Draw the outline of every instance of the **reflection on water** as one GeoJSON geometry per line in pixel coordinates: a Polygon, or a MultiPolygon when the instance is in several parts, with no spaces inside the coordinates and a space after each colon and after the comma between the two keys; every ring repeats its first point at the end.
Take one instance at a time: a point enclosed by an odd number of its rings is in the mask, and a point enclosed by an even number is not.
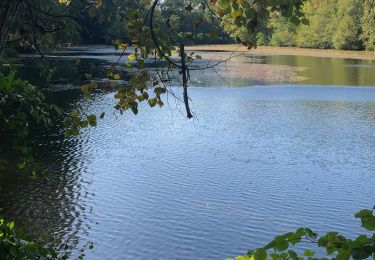
{"type": "MultiPolygon", "coordinates": [[[[375,61],[354,59],[275,55],[265,56],[246,54],[242,54],[225,63],[220,64],[215,70],[199,71],[191,71],[192,84],[198,86],[212,86],[239,87],[257,85],[281,84],[286,83],[346,86],[375,86],[375,61]]],[[[85,74],[90,74],[94,79],[99,80],[105,77],[105,68],[119,61],[125,77],[130,70],[124,66],[128,53],[120,58],[121,50],[115,51],[112,47],[99,46],[95,47],[87,47],[71,48],[67,50],[54,52],[49,55],[49,61],[41,62],[40,58],[28,62],[21,67],[19,73],[21,77],[29,80],[33,83],[39,85],[47,82],[53,90],[64,88],[73,88],[86,80],[85,74]]],[[[204,67],[229,58],[233,54],[229,52],[201,52],[202,56],[207,59],[194,61],[192,65],[204,67]]],[[[146,66],[150,69],[154,69],[155,65],[147,62],[146,66]]],[[[127,52],[132,52],[130,48],[127,52]]]]}
{"type": "MultiPolygon", "coordinates": [[[[34,148],[36,161],[45,163],[46,172],[35,180],[26,175],[12,172],[0,172],[0,208],[7,219],[15,220],[18,225],[25,229],[35,238],[52,243],[67,252],[73,249],[77,250],[79,235],[86,234],[89,229],[89,223],[87,215],[92,213],[92,208],[84,203],[86,199],[93,196],[87,191],[88,180],[83,180],[79,172],[84,169],[81,152],[77,140],[63,140],[63,129],[61,125],[57,125],[54,129],[33,134],[35,135],[31,141],[34,148]]],[[[55,96],[55,92],[50,93],[49,99],[64,109],[69,110],[69,102],[75,102],[80,96],[77,91],[65,91],[63,95],[55,96]]],[[[84,248],[90,245],[86,243],[79,248],[84,248]]]]}
{"type": "Polygon", "coordinates": [[[138,117],[126,112],[123,116],[113,113],[113,94],[97,95],[93,101],[84,100],[77,90],[49,92],[49,99],[56,101],[68,112],[75,102],[97,114],[106,111],[106,116],[95,129],[87,129],[78,137],[66,140],[62,138],[63,127],[58,126],[49,133],[40,133],[34,144],[38,158],[44,161],[50,174],[46,179],[31,180],[19,174],[0,173],[0,205],[6,215],[25,227],[37,237],[44,235],[52,236],[55,241],[61,239],[73,252],[71,258],[75,260],[83,247],[87,259],[144,259],[151,256],[156,259],[223,259],[262,245],[277,234],[302,226],[308,226],[319,232],[338,230],[350,236],[362,231],[353,215],[358,209],[370,207],[374,202],[372,196],[375,179],[375,89],[370,87],[333,87],[298,85],[279,85],[247,88],[190,88],[196,118],[186,121],[173,101],[162,109],[151,109],[141,106],[138,117]],[[90,242],[94,243],[94,249],[87,249],[90,242]]]}
{"type": "Polygon", "coordinates": [[[92,75],[96,79],[101,79],[105,77],[105,72],[104,67],[106,64],[101,61],[89,58],[85,60],[77,62],[77,59],[73,59],[45,60],[29,60],[21,61],[22,63],[18,65],[17,73],[20,78],[26,79],[35,85],[45,88],[46,86],[51,90],[77,89],[87,79],[85,75],[88,74],[92,75]]]}
{"type": "Polygon", "coordinates": [[[307,57],[302,56],[265,56],[264,59],[267,64],[286,64],[291,66],[307,68],[297,74],[303,77],[308,78],[302,82],[305,84],[313,84],[345,86],[375,86],[375,61],[369,60],[348,59],[338,58],[307,57]]]}

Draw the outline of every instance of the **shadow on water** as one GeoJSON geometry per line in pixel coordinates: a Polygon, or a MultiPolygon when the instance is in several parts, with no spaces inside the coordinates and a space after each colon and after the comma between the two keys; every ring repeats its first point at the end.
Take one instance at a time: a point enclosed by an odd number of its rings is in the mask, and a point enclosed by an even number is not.
{"type": "MultiPolygon", "coordinates": [[[[90,214],[92,208],[84,203],[93,196],[87,190],[88,180],[82,180],[81,173],[85,170],[85,166],[81,163],[81,158],[85,156],[81,154],[77,140],[64,138],[64,128],[62,124],[62,118],[56,118],[56,125],[49,129],[33,129],[30,140],[34,153],[35,163],[43,163],[43,171],[37,171],[38,178],[34,179],[28,170],[21,172],[16,171],[8,172],[0,172],[0,201],[1,215],[16,222],[17,227],[25,229],[33,238],[55,246],[62,252],[69,254],[74,250],[72,257],[77,258],[83,249],[90,246],[89,241],[78,246],[79,237],[87,234],[90,227],[83,221],[87,219],[86,214],[90,214]]],[[[67,90],[56,92],[46,92],[47,101],[59,105],[64,111],[69,112],[73,105],[81,100],[82,96],[79,90],[67,90]]]]}

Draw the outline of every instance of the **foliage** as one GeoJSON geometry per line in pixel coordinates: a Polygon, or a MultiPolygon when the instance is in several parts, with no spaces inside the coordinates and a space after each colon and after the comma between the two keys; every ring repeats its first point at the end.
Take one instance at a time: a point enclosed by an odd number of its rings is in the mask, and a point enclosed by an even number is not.
{"type": "Polygon", "coordinates": [[[52,248],[47,248],[42,246],[37,243],[28,241],[24,234],[17,230],[15,228],[14,222],[7,222],[3,219],[0,218],[0,259],[7,260],[17,259],[21,260],[36,259],[55,259],[57,256],[55,252],[52,248]]]}
{"type": "Polygon", "coordinates": [[[366,49],[367,50],[371,51],[375,51],[375,10],[374,1],[372,0],[365,0],[364,4],[364,8],[363,15],[361,20],[362,30],[361,38],[363,42],[366,49]]]}
{"type": "Polygon", "coordinates": [[[273,15],[273,16],[270,22],[273,29],[273,31],[271,41],[271,45],[278,46],[293,46],[295,45],[295,41],[297,26],[284,17],[281,17],[277,15],[273,15]]]}
{"type": "Polygon", "coordinates": [[[224,43],[231,42],[230,38],[223,30],[220,26],[220,21],[212,17],[212,13],[204,2],[197,0],[193,0],[186,4],[186,1],[180,0],[165,0],[160,5],[161,18],[160,23],[164,31],[170,31],[177,36],[178,42],[188,44],[193,44],[224,43]]]}
{"type": "Polygon", "coordinates": [[[242,43],[250,48],[256,47],[257,41],[257,36],[259,32],[264,32],[265,30],[271,14],[276,13],[284,17],[289,21],[296,25],[307,22],[301,10],[304,0],[265,1],[253,1],[239,0],[235,1],[223,0],[211,0],[210,3],[211,8],[216,12],[218,16],[224,18],[222,23],[230,23],[237,27],[238,33],[234,33],[232,29],[234,26],[226,26],[232,36],[235,36],[237,41],[242,43]]]}
{"type": "Polygon", "coordinates": [[[57,107],[46,103],[43,93],[25,81],[15,78],[16,70],[10,70],[7,75],[0,73],[0,134],[2,142],[0,149],[0,169],[4,168],[8,162],[7,159],[9,152],[19,158],[17,164],[19,168],[23,168],[32,161],[31,149],[28,143],[28,139],[30,131],[33,127],[38,126],[48,127],[52,125],[51,116],[51,111],[60,111],[57,107]]]}
{"type": "Polygon", "coordinates": [[[9,42],[17,43],[19,51],[36,51],[40,52],[41,49],[51,47],[59,47],[63,44],[68,43],[77,43],[81,42],[80,32],[82,28],[80,24],[73,18],[77,12],[70,8],[66,8],[54,0],[50,0],[46,1],[42,0],[31,0],[27,1],[22,1],[18,9],[18,15],[15,17],[12,31],[9,35],[9,42]]]}
{"type": "Polygon", "coordinates": [[[360,219],[362,226],[366,231],[368,233],[359,235],[353,239],[348,238],[336,232],[330,232],[320,236],[308,228],[299,228],[294,232],[290,232],[283,235],[277,236],[269,243],[264,247],[249,251],[246,256],[237,257],[236,259],[253,259],[258,260],[271,259],[275,260],[282,259],[289,259],[298,260],[307,259],[311,260],[315,259],[324,260],[328,257],[339,260],[342,259],[366,259],[370,257],[375,257],[375,233],[369,234],[375,231],[375,223],[374,208],[370,210],[366,209],[362,210],[355,214],[355,218],[360,219]],[[300,243],[309,243],[325,250],[327,257],[322,257],[316,256],[316,252],[309,249],[302,252],[294,249],[300,243]]]}
{"type": "MultiPolygon", "coordinates": [[[[375,0],[306,0],[300,10],[304,16],[299,19],[289,16],[281,16],[282,12],[273,9],[268,13],[269,17],[263,24],[263,31],[269,31],[271,45],[280,46],[291,46],[313,48],[329,48],[359,50],[374,50],[375,34],[375,0]]],[[[228,32],[233,39],[246,37],[246,29],[232,22],[228,23],[227,20],[234,20],[229,15],[225,15],[222,24],[225,31],[228,32]]]]}
{"type": "Polygon", "coordinates": [[[338,20],[336,29],[332,39],[334,47],[338,49],[350,49],[359,50],[363,48],[361,38],[360,40],[361,28],[361,18],[363,15],[363,0],[338,0],[338,5],[337,18],[338,20]]]}
{"type": "Polygon", "coordinates": [[[309,24],[303,24],[298,27],[295,33],[295,45],[300,47],[315,48],[320,48],[324,49],[329,48],[333,48],[332,37],[336,29],[337,4],[337,0],[321,0],[319,1],[308,1],[304,4],[303,11],[305,15],[309,20],[309,24]]]}

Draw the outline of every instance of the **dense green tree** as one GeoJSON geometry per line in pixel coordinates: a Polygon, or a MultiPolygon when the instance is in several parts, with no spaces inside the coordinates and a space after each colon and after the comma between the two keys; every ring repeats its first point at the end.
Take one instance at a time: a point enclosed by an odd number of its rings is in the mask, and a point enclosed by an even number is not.
{"type": "MultiPolygon", "coordinates": [[[[305,18],[300,20],[287,16],[280,16],[280,12],[274,10],[270,14],[270,19],[267,19],[268,24],[263,25],[263,30],[270,39],[271,45],[278,46],[293,46],[307,48],[330,48],[356,50],[375,50],[375,32],[374,30],[375,26],[375,5],[374,0],[306,0],[302,8],[305,18]]],[[[224,30],[228,32],[233,39],[246,34],[246,28],[240,27],[233,23],[231,16],[227,15],[222,23],[224,30]],[[226,22],[231,20],[231,23],[226,22]]],[[[269,41],[262,41],[261,44],[267,44],[269,41]]]]}
{"type": "Polygon", "coordinates": [[[297,26],[286,18],[278,15],[273,14],[271,21],[270,19],[270,25],[272,29],[272,35],[270,43],[274,46],[284,46],[282,47],[291,46],[295,46],[296,44],[296,36],[297,26]]]}
{"type": "Polygon", "coordinates": [[[361,18],[363,15],[363,0],[339,0],[338,2],[337,21],[337,25],[335,29],[332,41],[333,41],[333,46],[338,49],[350,49],[359,50],[363,49],[363,45],[360,37],[362,28],[361,27],[361,18]]]}
{"type": "Polygon", "coordinates": [[[333,48],[332,40],[332,36],[336,30],[337,18],[336,20],[337,8],[337,0],[316,0],[314,1],[308,1],[304,4],[303,11],[310,23],[306,25],[302,24],[298,27],[296,33],[295,42],[296,46],[302,47],[315,48],[333,48]]]}
{"type": "Polygon", "coordinates": [[[362,29],[362,33],[361,38],[363,41],[365,48],[370,51],[375,51],[375,0],[365,0],[364,7],[363,15],[361,21],[362,29]]]}

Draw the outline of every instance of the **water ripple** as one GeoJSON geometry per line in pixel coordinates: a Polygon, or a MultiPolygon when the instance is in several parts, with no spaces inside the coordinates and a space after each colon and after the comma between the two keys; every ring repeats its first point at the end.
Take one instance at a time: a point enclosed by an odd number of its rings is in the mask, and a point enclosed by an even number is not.
{"type": "Polygon", "coordinates": [[[350,236],[360,232],[359,223],[352,216],[359,209],[370,206],[374,203],[372,195],[375,177],[375,88],[337,88],[277,86],[236,89],[192,88],[191,93],[197,113],[197,120],[186,121],[168,108],[151,110],[141,105],[138,117],[128,113],[118,117],[111,112],[112,95],[98,95],[94,101],[81,101],[89,111],[98,114],[105,111],[107,115],[95,129],[86,129],[81,136],[62,142],[53,139],[43,150],[52,174],[52,182],[28,182],[21,180],[3,181],[0,205],[13,214],[35,229],[41,226],[46,227],[47,232],[65,241],[72,249],[72,257],[77,256],[87,243],[94,242],[94,249],[84,251],[88,259],[143,259],[151,256],[156,259],[222,259],[262,245],[275,235],[302,226],[308,226],[320,232],[336,229],[350,236]],[[29,218],[36,219],[35,223],[26,222],[29,218]],[[42,220],[42,216],[48,216],[48,220],[42,220]]]}

